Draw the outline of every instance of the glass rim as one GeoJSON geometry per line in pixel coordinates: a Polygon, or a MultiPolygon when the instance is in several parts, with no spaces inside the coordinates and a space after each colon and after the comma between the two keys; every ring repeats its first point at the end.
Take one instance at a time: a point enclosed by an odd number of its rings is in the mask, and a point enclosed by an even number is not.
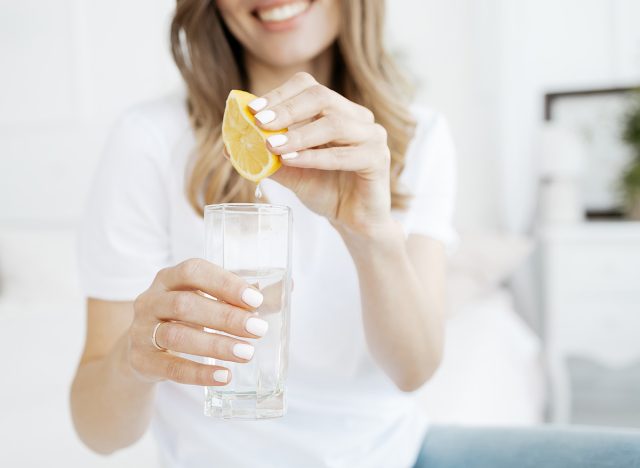
{"type": "Polygon", "coordinates": [[[244,214],[254,214],[277,215],[290,214],[291,208],[284,205],[264,203],[222,203],[220,204],[211,204],[204,207],[205,214],[210,213],[221,213],[244,214]]]}

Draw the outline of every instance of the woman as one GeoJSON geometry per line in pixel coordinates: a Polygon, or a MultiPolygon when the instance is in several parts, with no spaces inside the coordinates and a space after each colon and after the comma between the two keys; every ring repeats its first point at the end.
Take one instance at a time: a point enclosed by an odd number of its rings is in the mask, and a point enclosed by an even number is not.
{"type": "MultiPolygon", "coordinates": [[[[172,97],[132,109],[116,126],[96,177],[80,236],[79,251],[83,289],[89,298],[86,345],[72,388],[73,418],[81,439],[98,453],[109,453],[136,442],[151,424],[166,467],[339,467],[474,466],[471,461],[493,456],[486,466],[514,466],[514,452],[497,459],[495,444],[476,443],[472,458],[457,459],[465,450],[449,450],[450,440],[474,448],[473,441],[496,440],[487,431],[476,437],[453,429],[432,429],[424,439],[427,425],[412,395],[436,371],[442,354],[445,247],[456,239],[451,226],[454,186],[454,161],[450,138],[443,119],[423,109],[409,109],[397,74],[382,47],[382,0],[178,0],[171,36],[174,55],[187,86],[187,97],[172,97]],[[202,260],[203,205],[216,202],[253,201],[254,186],[238,177],[223,156],[220,129],[226,95],[232,88],[247,89],[261,97],[249,104],[263,129],[289,128],[285,138],[267,143],[269,150],[280,156],[284,166],[262,188],[270,202],[292,206],[295,220],[294,263],[295,291],[292,306],[291,352],[288,385],[289,411],[285,418],[259,421],[218,421],[202,417],[202,386],[225,386],[234,376],[223,366],[209,366],[178,357],[179,352],[244,363],[251,359],[247,338],[257,340],[267,332],[266,323],[250,314],[262,301],[261,293],[233,274],[202,260]],[[238,338],[202,332],[204,326],[230,333],[238,338]],[[225,301],[217,303],[194,292],[199,289],[225,301]]],[[[540,436],[508,434],[534,447],[540,436]]]]}

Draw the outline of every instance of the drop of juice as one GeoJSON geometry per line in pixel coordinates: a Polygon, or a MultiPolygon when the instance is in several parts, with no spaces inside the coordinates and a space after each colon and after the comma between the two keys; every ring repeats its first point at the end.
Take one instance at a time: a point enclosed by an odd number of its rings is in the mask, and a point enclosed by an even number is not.
{"type": "Polygon", "coordinates": [[[256,199],[261,199],[262,197],[262,193],[261,188],[259,182],[256,186],[255,194],[254,195],[256,199]]]}

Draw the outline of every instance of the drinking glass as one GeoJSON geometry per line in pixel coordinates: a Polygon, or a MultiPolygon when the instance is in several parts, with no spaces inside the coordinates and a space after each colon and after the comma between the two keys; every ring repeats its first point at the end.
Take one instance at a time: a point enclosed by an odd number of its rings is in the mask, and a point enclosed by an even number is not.
{"type": "MultiPolygon", "coordinates": [[[[254,355],[248,363],[221,362],[217,363],[231,369],[231,381],[225,386],[205,387],[205,415],[218,418],[255,419],[281,417],[286,413],[285,389],[288,355],[291,273],[292,216],[290,208],[278,205],[229,203],[205,206],[205,259],[238,275],[262,292],[265,300],[256,311],[257,315],[268,322],[269,326],[265,336],[257,339],[248,339],[255,347],[254,355]]],[[[207,363],[216,364],[217,359],[207,358],[207,363]]],[[[225,333],[212,330],[206,330],[215,333],[225,333]]]]}

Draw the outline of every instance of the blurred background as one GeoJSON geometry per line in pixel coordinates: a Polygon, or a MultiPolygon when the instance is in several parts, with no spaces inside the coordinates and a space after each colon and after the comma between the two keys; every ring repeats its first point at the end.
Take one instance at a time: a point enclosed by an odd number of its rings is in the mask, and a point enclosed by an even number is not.
{"type": "MultiPolygon", "coordinates": [[[[634,0],[389,0],[387,44],[418,85],[418,100],[447,115],[459,150],[459,198],[456,222],[462,241],[450,261],[448,341],[444,365],[419,396],[435,422],[494,425],[527,425],[545,422],[640,427],[640,105],[633,88],[640,85],[640,2],[634,0]]],[[[155,452],[150,438],[107,459],[85,450],[73,432],[68,406],[68,389],[81,349],[84,330],[84,302],[78,291],[74,250],[74,228],[110,125],[123,110],[137,102],[159,96],[181,85],[169,53],[167,31],[175,1],[0,0],[0,368],[0,416],[0,466],[36,466],[56,460],[68,466],[155,467],[155,452]]]]}

